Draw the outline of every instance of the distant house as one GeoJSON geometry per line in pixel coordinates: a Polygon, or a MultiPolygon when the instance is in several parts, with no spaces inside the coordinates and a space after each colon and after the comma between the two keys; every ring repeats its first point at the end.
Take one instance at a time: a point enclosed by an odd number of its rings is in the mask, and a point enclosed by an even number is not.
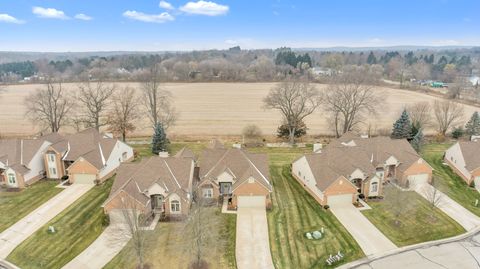
{"type": "Polygon", "coordinates": [[[451,167],[454,172],[462,178],[467,184],[472,185],[474,184],[476,188],[480,187],[480,143],[479,139],[474,141],[460,141],[456,143],[447,150],[444,158],[446,163],[451,167]]]}
{"type": "Polygon", "coordinates": [[[122,163],[119,168],[109,196],[103,205],[104,211],[108,214],[122,210],[134,209],[147,216],[155,215],[159,215],[170,218],[181,218],[186,216],[189,212],[192,199],[192,191],[194,180],[195,163],[188,150],[182,150],[182,152],[172,157],[165,157],[155,156],[143,159],[140,163],[122,163]]]}
{"type": "Polygon", "coordinates": [[[312,67],[310,70],[311,73],[316,76],[332,76],[334,72],[333,71],[332,69],[328,68],[316,67],[312,67]]]}
{"type": "Polygon", "coordinates": [[[317,201],[323,205],[337,203],[350,203],[355,202],[359,194],[369,197],[383,196],[383,185],[387,182],[393,182],[405,188],[413,188],[417,185],[431,182],[432,174],[432,168],[417,153],[406,140],[395,140],[388,137],[364,138],[348,133],[324,148],[319,149],[314,153],[304,155],[292,163],[292,174],[317,201]]]}
{"type": "Polygon", "coordinates": [[[203,198],[215,200],[221,198],[228,199],[231,207],[252,206],[257,206],[261,205],[270,206],[271,202],[272,184],[271,186],[268,164],[268,156],[265,154],[254,154],[238,148],[226,148],[219,142],[215,139],[208,149],[204,150],[199,159],[199,187],[203,198]]]}
{"type": "Polygon", "coordinates": [[[49,136],[45,136],[37,139],[6,139],[0,140],[0,184],[12,188],[23,188],[45,177],[44,156],[47,149],[52,143],[49,136]]]}
{"type": "Polygon", "coordinates": [[[133,159],[133,149],[124,143],[106,134],[101,134],[94,127],[75,134],[69,135],[52,134],[50,139],[54,142],[46,149],[44,157],[46,176],[49,178],[59,179],[67,175],[69,179],[70,183],[89,183],[100,182],[112,176],[121,163],[129,161],[133,159]]]}

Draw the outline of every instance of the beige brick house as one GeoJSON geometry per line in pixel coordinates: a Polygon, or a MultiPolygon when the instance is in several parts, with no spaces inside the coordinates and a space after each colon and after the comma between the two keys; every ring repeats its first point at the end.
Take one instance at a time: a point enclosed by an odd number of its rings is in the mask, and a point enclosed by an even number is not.
{"type": "Polygon", "coordinates": [[[52,178],[59,179],[67,175],[70,183],[88,183],[101,182],[107,179],[113,175],[120,164],[129,161],[133,159],[133,149],[126,144],[106,134],[99,133],[95,128],[90,128],[75,134],[67,135],[51,134],[53,143],[47,148],[44,157],[44,164],[47,177],[52,178]]]}
{"type": "Polygon", "coordinates": [[[148,158],[144,158],[141,162],[135,163],[124,163],[120,165],[113,185],[109,196],[103,205],[104,211],[108,214],[116,211],[128,209],[134,209],[148,216],[155,215],[159,215],[171,218],[182,218],[188,215],[192,199],[192,191],[195,166],[194,159],[184,154],[178,154],[173,157],[165,157],[155,156],[148,158]]]}
{"type": "Polygon", "coordinates": [[[430,165],[421,158],[406,140],[395,140],[388,137],[360,138],[352,133],[348,133],[315,153],[304,155],[292,163],[292,174],[317,201],[323,205],[344,202],[355,202],[359,194],[368,197],[383,196],[383,185],[387,182],[391,181],[406,188],[412,188],[416,185],[431,182],[432,172],[430,165]]]}
{"type": "Polygon", "coordinates": [[[265,154],[254,154],[238,148],[224,148],[222,144],[215,140],[208,149],[204,150],[199,159],[199,187],[203,198],[215,200],[221,197],[228,200],[231,207],[244,206],[257,206],[263,204],[268,207],[271,205],[271,200],[272,186],[270,182],[270,178],[268,166],[268,156],[265,154]]]}

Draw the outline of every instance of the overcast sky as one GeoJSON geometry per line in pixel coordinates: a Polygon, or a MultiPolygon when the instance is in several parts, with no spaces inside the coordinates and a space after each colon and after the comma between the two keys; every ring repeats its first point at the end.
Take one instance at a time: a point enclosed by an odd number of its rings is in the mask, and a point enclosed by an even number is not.
{"type": "Polygon", "coordinates": [[[282,46],[297,47],[368,46],[417,45],[480,45],[480,0],[286,0],[228,0],[198,1],[178,0],[172,1],[134,0],[0,0],[0,50],[15,51],[96,51],[119,50],[142,51],[221,49],[239,45],[243,48],[274,48],[282,46]]]}

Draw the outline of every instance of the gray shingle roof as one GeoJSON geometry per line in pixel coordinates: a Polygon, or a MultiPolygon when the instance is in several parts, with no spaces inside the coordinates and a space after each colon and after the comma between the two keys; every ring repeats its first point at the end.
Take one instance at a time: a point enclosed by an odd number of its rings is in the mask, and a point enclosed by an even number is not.
{"type": "Polygon", "coordinates": [[[465,161],[466,167],[469,171],[472,171],[478,168],[480,168],[480,140],[479,142],[473,141],[460,141],[459,144],[460,147],[465,161]]]}
{"type": "Polygon", "coordinates": [[[392,156],[396,158],[401,164],[396,168],[402,172],[412,165],[416,161],[421,158],[406,140],[396,139],[392,139],[388,137],[361,138],[353,135],[348,133],[330,144],[319,153],[307,154],[305,156],[315,178],[317,182],[317,187],[323,191],[341,176],[348,178],[358,168],[369,177],[375,174],[377,167],[382,166],[388,158],[392,156]]]}

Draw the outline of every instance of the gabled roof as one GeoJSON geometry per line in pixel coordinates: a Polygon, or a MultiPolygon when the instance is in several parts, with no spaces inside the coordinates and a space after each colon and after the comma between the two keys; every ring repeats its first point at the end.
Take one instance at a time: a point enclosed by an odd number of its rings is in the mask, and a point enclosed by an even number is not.
{"type": "Polygon", "coordinates": [[[39,150],[46,140],[42,137],[36,139],[6,139],[0,140],[0,160],[3,164],[7,165],[13,169],[17,172],[21,174],[26,174],[29,170],[28,165],[39,150]]]}
{"type": "Polygon", "coordinates": [[[90,128],[75,134],[58,137],[54,137],[56,142],[51,147],[63,155],[63,159],[67,161],[75,161],[79,158],[82,157],[99,169],[103,168],[105,163],[109,158],[118,140],[103,135],[94,128],[90,128]]]}
{"type": "Polygon", "coordinates": [[[250,153],[241,149],[233,148],[228,149],[222,148],[218,148],[214,149],[208,149],[204,150],[200,158],[200,168],[199,175],[201,180],[208,179],[215,179],[228,169],[232,172],[235,177],[235,182],[233,188],[239,185],[249,178],[252,177],[271,191],[272,187],[270,182],[270,178],[268,166],[268,156],[265,154],[258,154],[250,153]]]}
{"type": "Polygon", "coordinates": [[[184,199],[188,199],[188,195],[191,191],[193,174],[192,170],[193,162],[193,158],[165,157],[154,156],[149,158],[144,158],[141,162],[135,163],[122,163],[117,170],[117,174],[108,199],[109,200],[123,190],[132,197],[145,204],[150,198],[145,192],[155,183],[162,187],[169,193],[175,193],[179,195],[184,199]]]}
{"type": "Polygon", "coordinates": [[[467,170],[472,171],[478,168],[480,168],[480,141],[476,140],[478,141],[460,141],[458,142],[464,158],[467,170]]]}
{"type": "Polygon", "coordinates": [[[396,158],[399,162],[397,169],[402,172],[409,168],[412,164],[421,158],[418,154],[405,139],[392,139],[388,137],[360,138],[349,133],[332,142],[319,153],[309,154],[305,155],[307,161],[317,182],[317,187],[323,191],[335,181],[338,177],[342,176],[348,178],[358,168],[369,177],[374,175],[377,167],[383,167],[387,159],[392,156],[396,158]]]}

